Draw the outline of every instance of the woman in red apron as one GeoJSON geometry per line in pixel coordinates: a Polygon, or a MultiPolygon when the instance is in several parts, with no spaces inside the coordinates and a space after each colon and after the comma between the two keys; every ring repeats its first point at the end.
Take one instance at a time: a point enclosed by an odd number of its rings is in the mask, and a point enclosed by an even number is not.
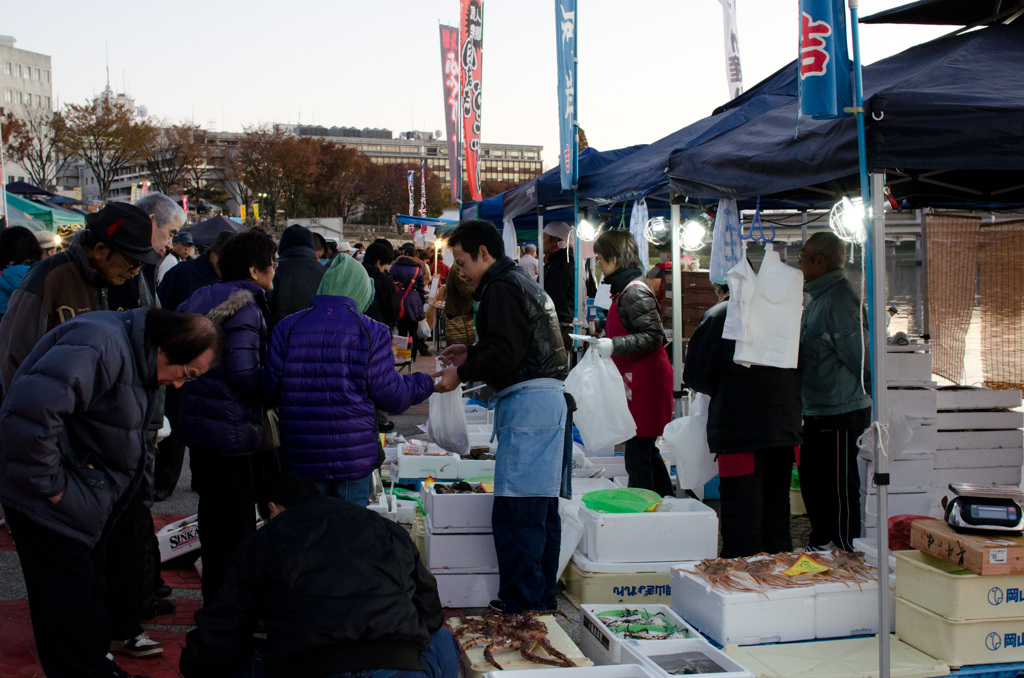
{"type": "Polygon", "coordinates": [[[625,443],[625,463],[630,486],[653,490],[664,496],[673,494],[670,475],[654,442],[672,418],[672,369],[664,348],[664,334],[659,306],[653,292],[644,281],[644,273],[636,242],[629,232],[620,230],[605,231],[595,242],[594,249],[603,273],[603,282],[610,284],[613,302],[608,312],[604,338],[597,341],[596,348],[602,355],[611,356],[624,380],[629,408],[637,427],[636,436],[625,443]]]}

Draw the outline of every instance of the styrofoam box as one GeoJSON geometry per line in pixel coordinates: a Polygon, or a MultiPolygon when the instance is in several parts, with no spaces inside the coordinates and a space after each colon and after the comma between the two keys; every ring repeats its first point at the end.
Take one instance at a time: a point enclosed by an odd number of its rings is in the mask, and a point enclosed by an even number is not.
{"type": "MultiPolygon", "coordinates": [[[[600,665],[621,663],[621,648],[628,640],[609,630],[605,624],[597,618],[597,614],[612,610],[622,609],[627,606],[612,604],[585,604],[580,606],[580,618],[581,622],[579,648],[596,664],[600,665]]],[[[704,642],[698,631],[684,621],[668,605],[658,604],[645,604],[647,605],[628,606],[631,610],[647,612],[653,614],[661,613],[688,638],[699,639],[704,642]]],[[[635,642],[657,644],[667,642],[667,640],[639,640],[635,642]]]]}
{"type": "Polygon", "coordinates": [[[168,524],[157,532],[161,564],[168,561],[201,548],[198,526],[198,515],[193,515],[175,522],[168,524]]]}
{"type": "Polygon", "coordinates": [[[498,671],[494,671],[486,673],[484,678],[660,678],[661,674],[652,673],[650,669],[639,664],[625,664],[627,665],[538,669],[530,669],[498,671]]]}
{"type": "Polygon", "coordinates": [[[600,513],[584,507],[580,509],[580,517],[585,529],[583,551],[588,558],[596,562],[646,562],[696,560],[716,557],[718,543],[718,519],[714,510],[697,500],[669,498],[663,501],[658,511],[626,514],[600,513]]]}
{"type": "Polygon", "coordinates": [[[437,494],[434,486],[427,488],[422,483],[420,489],[421,502],[428,515],[432,531],[437,534],[454,533],[490,533],[494,495],[490,493],[437,494]]]}
{"type": "Polygon", "coordinates": [[[377,502],[370,504],[367,508],[394,522],[398,522],[398,511],[395,497],[393,495],[381,494],[377,502]]]}
{"type": "Polygon", "coordinates": [[[489,410],[483,405],[468,404],[468,401],[464,403],[464,408],[467,425],[477,425],[475,424],[488,425],[493,424],[493,410],[489,410]]]}
{"type": "Polygon", "coordinates": [[[815,604],[813,587],[770,590],[763,592],[727,592],[713,587],[705,580],[682,569],[693,569],[697,562],[674,566],[671,574],[672,596],[672,608],[685,620],[720,645],[732,644],[746,645],[815,639],[815,604]]]}
{"type": "Polygon", "coordinates": [[[990,467],[1002,467],[1021,466],[1024,462],[1024,448],[1001,448],[999,449],[977,450],[937,450],[933,459],[933,469],[939,469],[990,467]]]}
{"type": "Polygon", "coordinates": [[[577,549],[562,576],[565,587],[565,594],[568,600],[578,607],[583,604],[668,604],[671,600],[670,570],[672,563],[594,563],[577,549]]]}
{"type": "Polygon", "coordinates": [[[395,501],[397,516],[397,522],[401,524],[412,524],[416,516],[416,511],[418,507],[417,502],[413,500],[396,498],[395,501]]]}
{"type": "Polygon", "coordinates": [[[955,412],[940,412],[937,416],[937,427],[939,431],[976,430],[995,430],[1016,429],[1024,425],[1024,412],[1016,411],[957,411],[955,412]]]}
{"type": "Polygon", "coordinates": [[[901,641],[931,656],[946,662],[952,668],[976,664],[989,664],[1024,661],[1024,642],[1021,642],[1024,630],[1024,617],[1001,619],[955,621],[947,619],[896,595],[896,633],[901,641]],[[1014,640],[1008,645],[1007,638],[1014,640]]]}
{"type": "Polygon", "coordinates": [[[639,661],[656,675],[666,677],[671,675],[657,663],[657,657],[692,652],[701,654],[717,664],[726,671],[706,674],[688,674],[714,676],[714,678],[753,678],[753,674],[731,658],[702,639],[676,639],[663,641],[654,644],[638,641],[629,641],[624,644],[622,656],[624,661],[639,661]]]}
{"type": "Polygon", "coordinates": [[[624,456],[587,456],[585,461],[584,468],[605,468],[604,477],[608,478],[626,475],[624,456]]]}
{"type": "Polygon", "coordinates": [[[937,413],[936,402],[936,391],[931,389],[915,389],[911,388],[903,389],[888,388],[887,393],[887,398],[891,419],[900,414],[913,417],[930,418],[935,418],[937,413]]]}
{"type": "Polygon", "coordinates": [[[930,353],[887,352],[886,359],[886,377],[889,382],[905,383],[928,382],[932,380],[932,357],[930,353]]]}
{"type": "Polygon", "coordinates": [[[614,483],[608,478],[572,478],[572,499],[566,501],[582,506],[582,497],[588,492],[605,489],[611,489],[615,487],[614,483]]]}
{"type": "Polygon", "coordinates": [[[1024,444],[1024,435],[1021,430],[999,430],[997,431],[940,431],[937,435],[937,449],[980,449],[1021,448],[1024,444]]]}
{"type": "MultiPolygon", "coordinates": [[[[438,480],[453,480],[458,478],[459,455],[451,453],[440,455],[410,455],[404,454],[406,443],[398,445],[398,477],[400,482],[404,482],[432,477],[438,480]]],[[[430,446],[434,449],[442,449],[435,446],[430,446]]]]}
{"type": "MultiPolygon", "coordinates": [[[[933,454],[906,454],[897,459],[889,459],[888,468],[890,476],[890,492],[907,492],[926,491],[930,486],[933,467],[933,454]]],[[[859,456],[857,460],[862,493],[873,491],[872,478],[874,471],[873,461],[859,456]]]]}
{"type": "Polygon", "coordinates": [[[493,476],[495,473],[495,460],[491,459],[474,459],[460,458],[458,465],[458,477],[463,479],[481,476],[493,476]]]}
{"type": "Polygon", "coordinates": [[[490,601],[497,598],[499,587],[499,575],[495,573],[433,573],[437,582],[438,594],[442,606],[447,608],[486,607],[490,601]]]}
{"type": "Polygon", "coordinates": [[[431,523],[431,516],[428,515],[425,541],[427,566],[436,574],[442,572],[469,573],[498,573],[498,564],[493,535],[489,533],[479,534],[446,534],[434,532],[431,523]]]}
{"type": "Polygon", "coordinates": [[[848,637],[857,635],[877,634],[879,626],[878,599],[878,580],[848,585],[842,582],[820,583],[814,585],[814,614],[815,636],[819,639],[848,637]]]}
{"type": "Polygon", "coordinates": [[[965,570],[952,563],[916,550],[896,552],[898,578],[895,591],[900,597],[942,617],[955,621],[1012,618],[1024,618],[1024,575],[978,575],[965,570]]]}
{"type": "MultiPolygon", "coordinates": [[[[876,567],[878,566],[878,555],[877,540],[872,540],[865,538],[856,538],[851,542],[855,551],[863,552],[865,556],[865,562],[869,565],[876,567]]],[[[896,564],[895,552],[890,551],[888,557],[890,568],[890,584],[893,580],[896,564]]]]}
{"type": "Polygon", "coordinates": [[[938,411],[961,410],[976,410],[1013,409],[1021,406],[1021,390],[996,390],[984,388],[942,388],[937,391],[937,407],[938,411]]]}

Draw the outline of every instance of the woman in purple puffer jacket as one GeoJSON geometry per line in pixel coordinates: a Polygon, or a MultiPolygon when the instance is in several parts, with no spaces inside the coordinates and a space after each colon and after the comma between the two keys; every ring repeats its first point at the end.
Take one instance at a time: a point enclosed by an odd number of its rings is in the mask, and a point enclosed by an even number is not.
{"type": "Polygon", "coordinates": [[[177,311],[204,314],[220,326],[224,335],[223,362],[196,380],[187,376],[180,400],[179,435],[189,449],[194,481],[199,494],[199,527],[203,548],[203,601],[208,606],[220,589],[228,563],[238,545],[256,531],[254,504],[261,501],[268,474],[273,474],[277,453],[259,450],[263,440],[262,416],[264,405],[262,371],[268,336],[266,319],[270,314],[265,292],[272,290],[276,264],[276,245],[270,236],[255,230],[233,236],[223,246],[218,264],[223,282],[199,289],[180,305],[177,311]]]}
{"type": "Polygon", "coordinates": [[[373,300],[374,286],[366,271],[353,257],[339,256],[334,259],[309,307],[282,320],[272,332],[264,379],[267,390],[278,398],[283,459],[288,468],[315,481],[323,494],[367,506],[371,475],[378,463],[379,444],[375,406],[395,415],[427,399],[434,390],[433,378],[424,372],[401,376],[396,370],[388,327],[361,314],[373,300]]]}

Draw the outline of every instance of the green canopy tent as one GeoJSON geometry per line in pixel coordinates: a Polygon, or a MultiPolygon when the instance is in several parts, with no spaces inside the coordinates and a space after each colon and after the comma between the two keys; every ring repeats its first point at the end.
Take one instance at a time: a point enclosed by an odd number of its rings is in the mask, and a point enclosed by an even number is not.
{"type": "Polygon", "coordinates": [[[48,230],[45,223],[28,215],[22,211],[8,204],[6,217],[8,227],[21,226],[33,231],[39,231],[48,230]]]}
{"type": "Polygon", "coordinates": [[[84,215],[41,204],[18,195],[7,192],[6,196],[8,205],[22,212],[29,217],[43,223],[47,229],[56,232],[61,226],[84,225],[85,221],[84,215]]]}

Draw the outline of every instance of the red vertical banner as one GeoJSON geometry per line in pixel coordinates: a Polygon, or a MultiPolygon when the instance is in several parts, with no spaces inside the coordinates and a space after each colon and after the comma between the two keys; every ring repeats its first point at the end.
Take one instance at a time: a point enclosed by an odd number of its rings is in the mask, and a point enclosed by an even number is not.
{"type": "Polygon", "coordinates": [[[425,159],[421,159],[421,183],[420,206],[420,217],[426,217],[426,191],[427,187],[426,182],[426,164],[425,159]]]}
{"type": "Polygon", "coordinates": [[[183,194],[181,197],[182,202],[182,206],[187,218],[188,212],[188,200],[187,195],[183,194]]]}
{"type": "Polygon", "coordinates": [[[457,27],[441,25],[440,30],[444,103],[449,164],[450,192],[452,204],[458,204],[461,198],[461,166],[458,141],[461,118],[461,75],[459,33],[457,27]]]}
{"type": "Polygon", "coordinates": [[[480,144],[482,88],[481,84],[482,62],[482,31],[483,17],[482,8],[483,0],[460,0],[460,40],[461,48],[463,139],[465,150],[467,180],[469,185],[470,199],[477,201],[481,200],[479,157],[480,144]]]}

